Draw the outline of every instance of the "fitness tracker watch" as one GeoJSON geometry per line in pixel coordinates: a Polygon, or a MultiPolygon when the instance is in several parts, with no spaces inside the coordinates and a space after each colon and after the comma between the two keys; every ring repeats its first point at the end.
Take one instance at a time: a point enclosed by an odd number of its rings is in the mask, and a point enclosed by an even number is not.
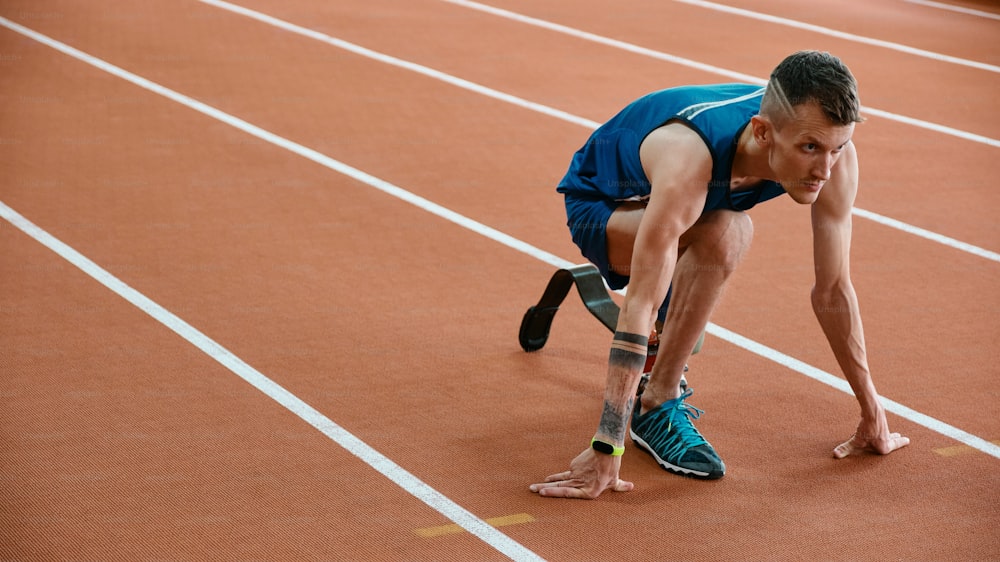
{"type": "Polygon", "coordinates": [[[594,438],[591,442],[591,446],[595,451],[612,456],[622,456],[625,450],[625,446],[617,447],[609,443],[594,438]]]}

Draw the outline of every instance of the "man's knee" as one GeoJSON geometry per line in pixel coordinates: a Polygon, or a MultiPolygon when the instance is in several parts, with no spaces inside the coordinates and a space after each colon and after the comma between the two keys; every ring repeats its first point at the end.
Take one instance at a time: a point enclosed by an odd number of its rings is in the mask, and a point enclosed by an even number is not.
{"type": "Polygon", "coordinates": [[[726,211],[727,219],[729,223],[723,237],[725,244],[730,245],[741,253],[745,253],[749,249],[753,236],[754,229],[752,221],[749,215],[744,212],[730,211],[726,211]]]}
{"type": "Polygon", "coordinates": [[[696,246],[701,266],[716,268],[728,276],[734,271],[749,248],[753,237],[753,225],[749,216],[744,212],[721,210],[706,215],[698,226],[697,231],[692,233],[691,246],[696,246]]]}

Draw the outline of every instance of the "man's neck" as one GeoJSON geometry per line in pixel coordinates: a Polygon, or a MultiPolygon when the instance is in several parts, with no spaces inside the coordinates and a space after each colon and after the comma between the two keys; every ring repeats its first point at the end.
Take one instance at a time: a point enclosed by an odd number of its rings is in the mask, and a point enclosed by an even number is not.
{"type": "Polygon", "coordinates": [[[731,175],[733,179],[741,178],[772,179],[773,173],[769,166],[767,150],[757,144],[753,134],[752,126],[748,125],[742,132],[738,140],[731,175]]]}

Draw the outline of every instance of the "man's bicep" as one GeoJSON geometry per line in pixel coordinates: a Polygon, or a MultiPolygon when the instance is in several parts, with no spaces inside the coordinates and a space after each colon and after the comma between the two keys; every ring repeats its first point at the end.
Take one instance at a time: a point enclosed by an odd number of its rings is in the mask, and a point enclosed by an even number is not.
{"type": "Polygon", "coordinates": [[[662,299],[660,292],[665,293],[671,271],[677,257],[678,244],[682,234],[696,222],[702,211],[711,174],[711,157],[701,140],[690,130],[669,130],[665,127],[652,133],[644,142],[642,148],[643,166],[653,187],[638,230],[632,255],[630,293],[642,300],[662,299]]]}
{"type": "Polygon", "coordinates": [[[697,220],[703,210],[712,171],[712,157],[703,140],[694,131],[680,124],[670,124],[654,131],[644,140],[640,148],[640,156],[644,170],[651,184],[651,192],[646,214],[652,219],[645,222],[647,227],[654,226],[661,232],[678,237],[697,220]]]}
{"type": "Polygon", "coordinates": [[[858,185],[857,163],[853,145],[849,145],[849,149],[834,176],[811,208],[813,234],[814,256],[817,286],[830,286],[840,281],[849,280],[849,267],[852,232],[852,211],[858,185]]]}
{"type": "Polygon", "coordinates": [[[814,208],[813,219],[813,242],[816,283],[818,287],[828,287],[849,278],[849,271],[851,236],[851,218],[849,214],[845,217],[839,217],[835,219],[818,219],[814,208]]]}
{"type": "Polygon", "coordinates": [[[681,235],[697,221],[705,204],[708,182],[711,178],[711,156],[699,137],[693,144],[689,135],[695,134],[686,129],[678,135],[676,131],[656,131],[643,144],[644,156],[643,160],[652,188],[639,228],[632,254],[632,279],[629,285],[629,293],[644,299],[662,299],[666,292],[673,266],[677,259],[678,246],[681,235]]]}

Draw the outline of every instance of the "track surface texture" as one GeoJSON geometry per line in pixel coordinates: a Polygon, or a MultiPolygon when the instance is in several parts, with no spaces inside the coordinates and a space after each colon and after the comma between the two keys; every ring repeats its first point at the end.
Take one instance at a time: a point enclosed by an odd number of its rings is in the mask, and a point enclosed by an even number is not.
{"type": "Polygon", "coordinates": [[[852,0],[824,4],[769,0],[740,3],[738,13],[703,1],[490,0],[490,5],[436,0],[241,0],[238,5],[214,1],[6,0],[0,4],[0,544],[2,560],[1000,560],[1000,283],[1000,197],[994,170],[1000,154],[1000,13],[995,4],[852,0]],[[592,128],[642,93],[678,84],[763,80],[782,57],[804,48],[828,50],[845,60],[858,79],[867,120],[855,129],[862,177],[854,225],[852,273],[863,311],[870,364],[893,427],[913,443],[887,457],[864,455],[834,461],[830,450],[853,432],[858,410],[853,396],[802,371],[842,376],[808,305],[812,271],[809,213],[786,198],[754,208],[754,246],[728,287],[701,352],[691,360],[692,403],[706,411],[697,424],[727,462],[726,478],[708,483],[669,475],[629,445],[621,472],[637,489],[589,502],[550,500],[527,490],[584,448],[598,419],[610,336],[571,293],[543,350],[525,354],[517,343],[518,324],[557,266],[579,262],[555,185],[592,128]]]}

